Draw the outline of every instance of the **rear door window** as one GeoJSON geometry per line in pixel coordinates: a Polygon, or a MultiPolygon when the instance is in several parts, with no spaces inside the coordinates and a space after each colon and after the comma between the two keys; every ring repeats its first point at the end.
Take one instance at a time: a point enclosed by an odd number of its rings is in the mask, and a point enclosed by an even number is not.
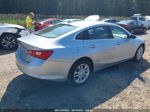
{"type": "Polygon", "coordinates": [[[92,39],[108,39],[112,38],[111,31],[110,33],[109,27],[105,26],[100,26],[98,27],[97,27],[93,29],[90,31],[89,32],[91,40],[92,39]]]}

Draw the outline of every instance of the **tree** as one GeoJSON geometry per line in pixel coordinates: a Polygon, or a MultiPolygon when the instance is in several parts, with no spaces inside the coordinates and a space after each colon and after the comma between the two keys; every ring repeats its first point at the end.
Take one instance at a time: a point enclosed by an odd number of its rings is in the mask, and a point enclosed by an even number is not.
{"type": "Polygon", "coordinates": [[[0,13],[28,13],[31,11],[32,11],[39,14],[47,15],[86,15],[97,14],[105,16],[130,16],[135,13],[141,13],[145,15],[146,15],[150,14],[149,9],[150,11],[150,1],[148,0],[0,0],[0,13]]]}

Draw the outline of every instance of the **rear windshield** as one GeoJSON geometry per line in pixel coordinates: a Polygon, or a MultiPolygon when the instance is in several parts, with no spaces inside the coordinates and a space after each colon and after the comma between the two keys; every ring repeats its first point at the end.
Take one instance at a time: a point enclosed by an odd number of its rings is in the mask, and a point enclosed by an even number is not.
{"type": "Polygon", "coordinates": [[[48,38],[56,38],[64,34],[76,29],[77,27],[71,25],[59,24],[58,25],[52,26],[47,28],[34,33],[36,35],[48,38]]]}

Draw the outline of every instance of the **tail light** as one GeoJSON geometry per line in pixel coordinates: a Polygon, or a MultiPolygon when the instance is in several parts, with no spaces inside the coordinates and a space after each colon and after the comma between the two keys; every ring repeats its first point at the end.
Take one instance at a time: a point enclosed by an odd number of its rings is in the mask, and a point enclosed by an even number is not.
{"type": "Polygon", "coordinates": [[[121,26],[125,28],[129,28],[130,26],[131,25],[119,24],[121,26]]]}
{"type": "Polygon", "coordinates": [[[53,51],[49,51],[35,50],[30,50],[28,51],[27,51],[29,55],[33,56],[34,57],[46,60],[47,59],[53,54],[53,51]]]}
{"type": "Polygon", "coordinates": [[[126,27],[127,28],[131,26],[129,25],[124,25],[124,27],[126,27]]]}

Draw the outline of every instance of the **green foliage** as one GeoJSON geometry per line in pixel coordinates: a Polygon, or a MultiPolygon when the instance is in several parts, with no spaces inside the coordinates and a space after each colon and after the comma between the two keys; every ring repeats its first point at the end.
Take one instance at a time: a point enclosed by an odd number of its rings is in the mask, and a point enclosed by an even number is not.
{"type": "MultiPolygon", "coordinates": [[[[25,26],[25,19],[26,15],[22,14],[0,14],[0,23],[7,23],[18,24],[24,26],[25,26]]],[[[83,19],[87,16],[83,16],[79,15],[80,16],[74,15],[70,16],[62,15],[37,15],[35,19],[37,21],[50,17],[48,18],[55,18],[66,19],[71,18],[74,19],[72,18],[79,19],[83,19]]],[[[127,19],[127,17],[120,17],[114,16],[116,17],[112,16],[101,16],[100,19],[108,18],[112,18],[120,20],[127,19]]]]}
{"type": "Polygon", "coordinates": [[[6,19],[0,19],[0,23],[7,23],[16,24],[20,25],[25,26],[25,24],[23,20],[18,20],[20,19],[16,20],[10,20],[12,19],[8,20],[10,19],[4,20],[6,19]]]}

